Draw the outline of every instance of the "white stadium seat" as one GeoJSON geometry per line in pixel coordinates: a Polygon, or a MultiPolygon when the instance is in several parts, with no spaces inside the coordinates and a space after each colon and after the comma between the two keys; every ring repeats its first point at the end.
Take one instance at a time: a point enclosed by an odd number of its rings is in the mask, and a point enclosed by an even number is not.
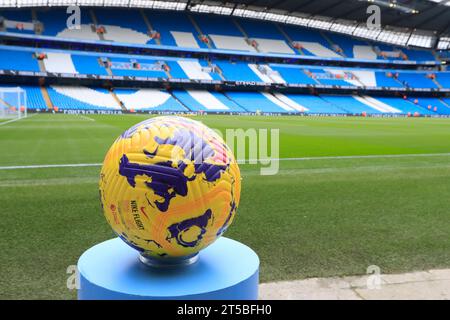
{"type": "Polygon", "coordinates": [[[64,73],[70,73],[74,74],[78,73],[76,70],[71,57],[71,54],[68,53],[46,52],[47,58],[43,60],[44,65],[47,72],[64,73]]]}

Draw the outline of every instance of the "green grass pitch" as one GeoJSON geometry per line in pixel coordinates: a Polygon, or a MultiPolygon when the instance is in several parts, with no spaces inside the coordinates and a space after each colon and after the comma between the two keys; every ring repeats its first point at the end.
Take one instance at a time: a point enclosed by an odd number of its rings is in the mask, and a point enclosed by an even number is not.
{"type": "MultiPolygon", "coordinates": [[[[450,201],[450,119],[404,119],[204,116],[195,118],[214,128],[280,128],[280,158],[325,157],[320,159],[281,161],[279,174],[272,176],[260,176],[258,166],[242,164],[243,186],[241,203],[235,222],[225,235],[243,242],[257,251],[261,259],[261,281],[364,274],[369,265],[378,265],[383,273],[450,267],[449,207],[450,201]],[[379,155],[403,155],[399,157],[352,158],[328,159],[329,156],[379,155]]],[[[97,182],[100,167],[0,170],[0,275],[0,299],[18,298],[69,299],[76,297],[76,292],[66,288],[68,266],[75,265],[79,256],[92,245],[114,236],[103,217],[98,199],[97,182]]],[[[0,126],[0,166],[89,163],[99,163],[116,137],[132,125],[146,119],[143,115],[111,116],[38,115],[0,126]]]]}

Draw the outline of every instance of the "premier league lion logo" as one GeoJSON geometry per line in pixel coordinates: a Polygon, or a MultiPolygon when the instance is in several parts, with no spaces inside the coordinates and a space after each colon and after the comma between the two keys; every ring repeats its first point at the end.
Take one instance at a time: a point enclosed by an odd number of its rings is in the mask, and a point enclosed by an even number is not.
{"type": "Polygon", "coordinates": [[[156,117],[138,124],[123,133],[114,143],[106,155],[101,173],[99,186],[101,202],[106,219],[113,229],[126,243],[146,256],[155,257],[182,257],[192,255],[211,244],[224,233],[232,222],[239,204],[241,179],[238,165],[231,151],[219,135],[199,122],[181,117],[156,117]]]}

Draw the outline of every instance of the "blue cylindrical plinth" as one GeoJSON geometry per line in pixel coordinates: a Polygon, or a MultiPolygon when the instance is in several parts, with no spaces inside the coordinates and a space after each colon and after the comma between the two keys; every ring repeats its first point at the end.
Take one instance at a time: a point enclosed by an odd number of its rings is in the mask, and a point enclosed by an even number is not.
{"type": "Polygon", "coordinates": [[[144,265],[139,259],[139,253],[127,245],[119,238],[103,242],[89,249],[79,258],[78,265],[80,288],[77,295],[80,300],[104,299],[172,299],[193,300],[197,299],[208,300],[256,300],[258,295],[259,265],[259,258],[252,249],[236,241],[222,237],[214,243],[199,253],[199,260],[194,264],[187,266],[157,268],[144,265]]]}

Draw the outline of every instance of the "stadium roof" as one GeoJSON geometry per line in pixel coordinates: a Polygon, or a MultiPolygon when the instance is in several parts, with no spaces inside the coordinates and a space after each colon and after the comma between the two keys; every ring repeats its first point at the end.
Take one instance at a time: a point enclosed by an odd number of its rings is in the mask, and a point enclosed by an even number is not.
{"type": "Polygon", "coordinates": [[[227,2],[241,5],[263,7],[267,9],[278,9],[292,13],[299,12],[317,16],[321,16],[364,22],[368,16],[366,12],[368,6],[372,4],[380,5],[381,13],[382,25],[386,25],[433,31],[437,31],[439,34],[446,33],[450,33],[450,0],[399,0],[395,1],[387,0],[283,0],[229,0],[227,2]]]}

